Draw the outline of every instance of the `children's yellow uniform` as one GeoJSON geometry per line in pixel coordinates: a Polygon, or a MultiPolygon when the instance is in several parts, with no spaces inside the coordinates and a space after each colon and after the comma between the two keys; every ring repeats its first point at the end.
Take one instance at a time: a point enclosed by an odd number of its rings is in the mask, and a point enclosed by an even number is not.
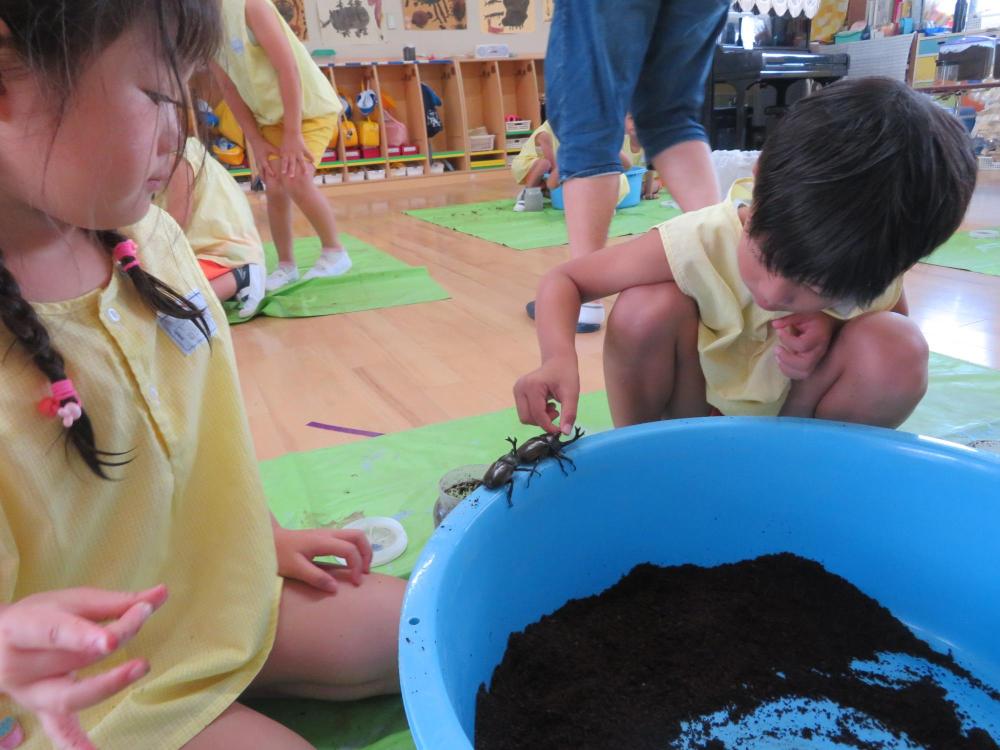
{"type": "MultiPolygon", "coordinates": [[[[246,0],[222,0],[223,28],[224,36],[216,60],[235,85],[244,101],[252,112],[265,137],[275,146],[280,146],[283,133],[284,108],[277,71],[247,25],[246,18],[246,0]]],[[[308,51],[281,16],[277,8],[272,6],[275,16],[283,29],[297,64],[302,90],[302,129],[306,142],[317,164],[330,142],[343,107],[330,82],[312,59],[308,51]]]]}
{"type": "MultiPolygon", "coordinates": [[[[196,256],[200,259],[211,261],[226,268],[236,268],[249,264],[264,265],[263,245],[248,201],[237,183],[217,160],[210,156],[200,140],[190,137],[185,145],[184,158],[195,177],[191,192],[191,211],[185,234],[196,256]]],[[[161,208],[166,208],[166,193],[159,195],[156,202],[161,208]]]]}
{"type": "MultiPolygon", "coordinates": [[[[516,183],[523,184],[531,168],[538,159],[542,158],[543,154],[537,143],[537,136],[542,133],[547,133],[552,140],[554,156],[558,153],[559,142],[547,120],[541,124],[530,136],[512,162],[511,168],[516,183]]],[[[627,178],[622,174],[620,180],[619,201],[629,194],[629,186],[627,178]]]]}
{"type": "MultiPolygon", "coordinates": [[[[737,250],[743,231],[735,201],[742,196],[749,198],[752,181],[743,179],[734,184],[727,200],[717,205],[685,214],[657,227],[675,280],[682,292],[695,300],[699,309],[698,347],[701,366],[705,377],[708,402],[726,415],[774,416],[779,413],[788,394],[790,381],[779,369],[773,352],[778,340],[770,322],[790,313],[767,311],[755,304],[739,273],[737,250]]],[[[871,311],[893,309],[902,294],[901,276],[871,305],[863,309],[856,307],[825,311],[834,317],[849,319],[871,311]]]]}
{"type": "MultiPolygon", "coordinates": [[[[177,226],[169,216],[154,207],[148,217],[125,233],[137,241],[142,265],[183,295],[199,294],[218,327],[210,345],[173,319],[159,323],[121,272],[115,271],[109,285],[75,300],[34,305],[42,317],[93,422],[100,449],[128,452],[129,465],[109,472],[120,481],[102,481],[89,472],[73,449],[64,449],[62,424],[40,415],[35,405],[48,394],[48,383],[17,345],[0,365],[0,601],[8,603],[34,593],[83,586],[129,591],[166,583],[171,596],[132,642],[99,666],[101,670],[131,658],[148,658],[152,672],[135,686],[82,713],[83,724],[100,750],[173,749],[181,747],[238,698],[263,665],[273,644],[281,588],[270,525],[242,404],[233,349],[223,313],[177,226]]],[[[33,716],[3,699],[0,713],[18,718],[27,735],[23,749],[51,748],[33,716]]],[[[7,352],[12,338],[2,329],[0,345],[7,352]]]]}

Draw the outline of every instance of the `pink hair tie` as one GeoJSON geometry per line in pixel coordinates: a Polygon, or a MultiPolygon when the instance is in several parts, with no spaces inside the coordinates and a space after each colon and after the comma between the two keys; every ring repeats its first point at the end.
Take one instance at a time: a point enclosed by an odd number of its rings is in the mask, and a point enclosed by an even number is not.
{"type": "Polygon", "coordinates": [[[71,380],[65,379],[51,383],[51,396],[44,399],[38,405],[39,411],[44,415],[50,417],[59,417],[62,421],[65,428],[69,429],[82,415],[82,402],[71,380]]]}
{"type": "Polygon", "coordinates": [[[141,266],[138,259],[138,249],[136,243],[132,240],[125,240],[117,245],[114,249],[113,254],[114,261],[121,265],[122,270],[126,272],[133,268],[141,266]]]}

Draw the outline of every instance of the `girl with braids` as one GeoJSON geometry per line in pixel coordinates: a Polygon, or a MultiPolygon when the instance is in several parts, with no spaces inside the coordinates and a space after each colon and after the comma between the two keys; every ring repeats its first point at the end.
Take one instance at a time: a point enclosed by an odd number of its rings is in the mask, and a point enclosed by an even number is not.
{"type": "Polygon", "coordinates": [[[169,180],[184,142],[185,79],[195,66],[211,59],[221,35],[218,6],[205,0],[0,0],[0,380],[0,748],[206,749],[244,747],[301,750],[310,746],[294,733],[237,702],[243,694],[261,693],[345,700],[396,691],[396,639],[403,581],[368,574],[372,551],[363,536],[349,531],[284,531],[267,514],[240,396],[232,347],[221,309],[176,223],[149,203],[169,180]],[[330,554],[346,559],[345,568],[320,568],[312,558],[330,554]]]}

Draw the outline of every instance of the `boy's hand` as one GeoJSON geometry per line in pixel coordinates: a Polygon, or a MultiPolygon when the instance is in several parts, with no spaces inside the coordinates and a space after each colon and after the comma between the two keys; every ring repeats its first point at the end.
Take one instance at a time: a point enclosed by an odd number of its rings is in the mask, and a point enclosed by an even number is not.
{"type": "Polygon", "coordinates": [[[307,174],[309,169],[313,164],[313,157],[306,144],[300,128],[292,131],[285,131],[280,152],[280,164],[281,174],[293,180],[298,174],[307,174]]]}
{"type": "Polygon", "coordinates": [[[811,375],[827,353],[837,324],[833,318],[821,312],[794,314],[772,321],[772,325],[777,332],[779,344],[775,349],[775,355],[781,372],[793,380],[804,380],[811,375]]]}
{"type": "Polygon", "coordinates": [[[549,433],[570,434],[575,421],[580,387],[577,361],[575,356],[553,357],[544,364],[540,368],[520,378],[514,386],[514,394],[519,418],[522,423],[537,425],[549,433]],[[551,399],[561,404],[562,412],[559,427],[553,421],[561,416],[551,399]]]}
{"type": "Polygon", "coordinates": [[[93,746],[80,724],[77,713],[101,702],[121,691],[147,674],[150,666],[145,660],[133,659],[100,674],[82,679],[76,677],[75,672],[100,662],[134,637],[151,615],[167,598],[166,587],[158,586],[143,592],[124,593],[82,588],[47,592],[27,597],[0,610],[0,690],[37,715],[45,732],[58,750],[93,750],[93,746]]]}
{"type": "Polygon", "coordinates": [[[274,526],[274,533],[279,575],[286,578],[299,580],[315,588],[332,593],[337,592],[338,582],[330,571],[340,567],[313,562],[315,557],[336,556],[346,560],[346,568],[354,585],[361,586],[363,574],[370,573],[372,554],[371,545],[363,532],[356,529],[326,529],[292,530],[274,526]]]}

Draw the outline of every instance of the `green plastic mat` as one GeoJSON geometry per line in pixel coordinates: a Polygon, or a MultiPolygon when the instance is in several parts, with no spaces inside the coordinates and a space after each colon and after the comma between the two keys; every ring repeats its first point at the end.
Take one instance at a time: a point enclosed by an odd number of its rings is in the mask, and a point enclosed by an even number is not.
{"type": "Polygon", "coordinates": [[[956,232],[950,239],[923,262],[930,264],[971,271],[1000,277],[1000,229],[981,230],[956,232]]]}
{"type": "MultiPolygon", "coordinates": [[[[266,297],[258,315],[284,318],[321,316],[449,299],[447,292],[431,278],[426,268],[410,266],[356,238],[342,233],[341,242],[350,254],[353,264],[351,271],[343,276],[296,282],[266,297]]],[[[294,246],[296,261],[301,272],[308,270],[319,256],[322,245],[317,237],[295,239],[294,246]]],[[[267,271],[272,271],[277,265],[277,254],[272,242],[265,245],[267,271]]],[[[248,322],[237,315],[238,303],[228,302],[225,306],[230,324],[248,322]]]]}
{"type": "MultiPolygon", "coordinates": [[[[331,526],[362,515],[396,517],[406,529],[410,543],[403,557],[379,570],[390,575],[408,576],[433,529],[432,509],[438,494],[438,481],[445,472],[464,464],[489,463],[507,450],[505,436],[529,437],[539,430],[519,424],[514,409],[452,421],[306,453],[291,454],[261,464],[261,472],[271,508],[281,524],[293,527],[331,526]]],[[[300,700],[256,702],[254,706],[298,731],[320,750],[413,750],[414,746],[407,730],[401,699],[396,696],[343,705],[300,700]]],[[[936,354],[931,359],[929,392],[913,416],[901,429],[959,442],[1000,437],[1000,420],[984,418],[983,403],[1000,403],[1000,372],[936,354]]],[[[577,423],[591,433],[612,427],[605,394],[600,392],[582,396],[577,423]]]]}
{"type": "MultiPolygon", "coordinates": [[[[542,212],[516,212],[512,210],[514,199],[413,210],[406,212],[410,216],[472,236],[520,250],[524,250],[568,244],[568,238],[563,211],[553,209],[548,202],[542,212]]],[[[610,226],[609,237],[642,234],[654,226],[680,214],[679,208],[662,205],[670,200],[665,192],[655,199],[641,202],[635,207],[617,210],[610,226]]]]}

